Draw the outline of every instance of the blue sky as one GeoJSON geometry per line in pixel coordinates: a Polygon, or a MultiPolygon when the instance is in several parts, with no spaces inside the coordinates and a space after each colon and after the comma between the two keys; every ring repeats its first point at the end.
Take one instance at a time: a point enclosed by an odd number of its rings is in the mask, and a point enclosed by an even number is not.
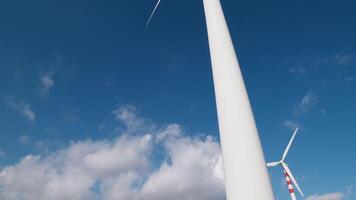
{"type": "MultiPolygon", "coordinates": [[[[140,1],[65,1],[47,0],[29,1],[5,0],[0,3],[0,166],[3,172],[17,166],[21,170],[21,161],[26,160],[26,155],[39,155],[44,163],[50,163],[52,156],[90,139],[96,144],[102,141],[112,142],[128,134],[142,139],[146,133],[158,133],[173,124],[179,125],[179,134],[193,144],[198,140],[202,143],[209,143],[209,139],[201,139],[202,135],[214,137],[214,144],[219,140],[213,86],[202,1],[164,0],[149,27],[144,26],[156,1],[152,0],[140,1]]],[[[292,128],[297,126],[301,128],[287,161],[297,177],[304,192],[311,199],[353,199],[352,188],[356,186],[355,159],[356,79],[356,3],[350,0],[314,2],[306,1],[243,1],[221,0],[238,55],[253,108],[267,160],[272,161],[279,159],[292,133],[292,128]]],[[[289,198],[280,169],[270,169],[277,199],[289,198]]],[[[175,154],[164,155],[152,152],[152,173],[162,168],[160,164],[167,156],[173,158],[175,154]]],[[[0,189],[3,195],[7,189],[18,191],[16,187],[11,188],[0,180],[0,189]]],[[[153,144],[158,152],[161,144],[153,144]]],[[[96,198],[111,199],[97,194],[96,198]]],[[[94,181],[99,189],[104,185],[94,181]]]]}

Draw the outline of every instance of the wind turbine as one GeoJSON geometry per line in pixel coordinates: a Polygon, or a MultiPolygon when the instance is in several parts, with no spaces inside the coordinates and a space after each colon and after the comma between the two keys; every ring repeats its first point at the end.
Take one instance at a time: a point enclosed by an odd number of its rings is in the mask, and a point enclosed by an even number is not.
{"type": "MultiPolygon", "coordinates": [[[[219,130],[224,164],[226,200],[273,200],[274,197],[258,132],[249,99],[233,44],[220,2],[220,0],[203,0],[207,28],[209,43],[211,61],[214,83],[215,95],[219,126],[219,130]],[[258,180],[259,187],[256,190],[256,180],[258,180]]],[[[158,1],[147,23],[149,24],[161,1],[158,1]]]]}
{"type": "Polygon", "coordinates": [[[290,194],[292,200],[296,200],[296,197],[294,192],[293,183],[303,198],[304,196],[304,195],[297,182],[290,169],[285,161],[285,159],[287,155],[295,137],[298,131],[298,128],[296,128],[291,139],[290,140],[282,156],[282,158],[280,161],[276,162],[267,163],[267,166],[270,167],[275,167],[279,165],[283,168],[285,177],[287,182],[288,187],[290,194]]]}

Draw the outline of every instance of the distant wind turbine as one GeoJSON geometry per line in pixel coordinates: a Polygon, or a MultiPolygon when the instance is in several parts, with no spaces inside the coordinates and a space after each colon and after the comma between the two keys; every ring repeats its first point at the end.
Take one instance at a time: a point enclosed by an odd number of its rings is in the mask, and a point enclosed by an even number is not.
{"type": "MultiPolygon", "coordinates": [[[[248,95],[232,41],[220,2],[219,0],[203,0],[209,43],[211,62],[214,82],[215,96],[217,109],[219,128],[224,166],[226,197],[227,200],[273,200],[274,197],[259,136],[248,95]],[[256,190],[256,180],[258,180],[259,188],[256,190]]],[[[147,25],[149,24],[161,1],[159,0],[149,18],[147,25]]]]}
{"type": "Polygon", "coordinates": [[[282,158],[280,161],[276,162],[267,163],[267,166],[270,167],[275,167],[279,165],[283,168],[285,177],[287,182],[288,187],[291,197],[292,200],[296,200],[296,197],[294,191],[293,184],[295,185],[302,197],[304,197],[304,195],[297,182],[290,169],[285,161],[285,159],[293,142],[296,135],[298,131],[298,128],[296,128],[291,139],[288,144],[282,156],[282,158]]]}

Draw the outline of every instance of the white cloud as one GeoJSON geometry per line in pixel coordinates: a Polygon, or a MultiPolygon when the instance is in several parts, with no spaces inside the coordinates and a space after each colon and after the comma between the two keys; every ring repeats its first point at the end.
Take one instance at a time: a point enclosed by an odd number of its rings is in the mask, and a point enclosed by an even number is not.
{"type": "Polygon", "coordinates": [[[294,107],[293,111],[293,115],[294,119],[292,120],[285,120],[283,123],[284,126],[290,129],[293,129],[300,128],[300,125],[297,119],[298,119],[304,114],[308,112],[318,103],[318,99],[316,95],[315,95],[310,91],[305,95],[303,97],[297,105],[297,106],[294,107]]]}
{"type": "Polygon", "coordinates": [[[284,121],[283,125],[288,128],[293,129],[293,130],[299,127],[300,127],[298,123],[298,122],[290,120],[285,120],[287,121],[284,121]]]}
{"type": "MultiPolygon", "coordinates": [[[[154,128],[152,124],[151,124],[145,119],[137,115],[137,110],[134,106],[130,105],[127,105],[120,107],[112,111],[112,113],[117,121],[122,124],[124,125],[125,129],[124,131],[131,134],[136,133],[140,133],[144,132],[148,133],[154,128]]],[[[124,130],[120,129],[118,130],[122,131],[124,130]]]]}
{"type": "Polygon", "coordinates": [[[10,106],[12,106],[15,110],[19,112],[24,116],[28,119],[27,120],[32,122],[35,121],[36,117],[36,115],[34,111],[32,109],[30,105],[22,102],[22,103],[17,102],[10,98],[9,101],[10,106]]]}
{"type": "MultiPolygon", "coordinates": [[[[223,165],[219,143],[210,136],[193,137],[186,135],[179,124],[170,124],[157,128],[153,128],[151,123],[148,127],[150,132],[143,131],[142,134],[129,134],[129,130],[144,130],[146,120],[136,115],[136,108],[129,106],[118,108],[115,114],[116,119],[125,125],[127,129],[123,130],[121,135],[111,140],[86,140],[73,142],[61,149],[48,153],[37,155],[28,155],[21,159],[17,164],[0,167],[0,199],[7,200],[15,199],[28,200],[58,200],[67,199],[100,200],[181,200],[225,200],[223,165]]],[[[315,194],[307,198],[307,200],[341,200],[352,192],[350,186],[345,193],[315,194]]],[[[19,140],[26,144],[30,139],[25,135],[19,140]]]]}
{"type": "Polygon", "coordinates": [[[26,116],[28,120],[33,121],[35,120],[35,114],[33,110],[32,111],[31,106],[26,104],[27,105],[23,105],[23,107],[21,109],[22,113],[26,116]]]}
{"type": "Polygon", "coordinates": [[[115,176],[115,174],[118,174],[123,171],[143,171],[149,167],[148,155],[151,151],[151,145],[152,135],[145,135],[145,136],[133,138],[129,138],[128,136],[120,136],[114,144],[106,143],[101,143],[101,148],[85,156],[83,161],[86,167],[93,172],[99,177],[106,177],[115,176]]]}
{"type": "Polygon", "coordinates": [[[45,74],[40,77],[41,84],[40,87],[40,91],[42,96],[44,96],[48,95],[51,89],[54,85],[55,83],[53,79],[53,72],[49,72],[45,74]]]}
{"type": "Polygon", "coordinates": [[[321,195],[317,194],[315,194],[306,198],[306,200],[340,200],[344,199],[345,195],[345,194],[341,192],[338,192],[334,193],[330,193],[321,195]]]}
{"type": "Polygon", "coordinates": [[[144,131],[139,134],[128,134],[129,130],[140,130],[146,120],[137,116],[134,107],[125,107],[117,109],[114,113],[116,118],[127,127],[115,140],[101,140],[93,141],[89,140],[73,142],[66,147],[53,152],[40,155],[29,155],[21,159],[19,163],[3,167],[0,171],[0,199],[47,200],[77,199],[94,200],[100,199],[107,200],[123,199],[128,200],[164,200],[168,199],[173,200],[179,199],[192,200],[225,200],[223,176],[222,161],[219,143],[210,137],[191,137],[186,135],[178,124],[171,124],[155,129],[149,126],[150,133],[144,131]]]}
{"type": "Polygon", "coordinates": [[[313,107],[317,104],[318,100],[318,98],[312,92],[308,92],[302,99],[298,105],[294,110],[293,113],[295,116],[299,116],[305,113],[306,113],[313,107]]]}
{"type": "Polygon", "coordinates": [[[180,138],[166,142],[165,146],[170,156],[170,160],[163,163],[157,171],[151,174],[151,175],[143,187],[142,192],[146,199],[150,199],[163,200],[167,199],[176,200],[180,199],[203,200],[216,200],[223,199],[224,188],[223,179],[222,160],[218,143],[210,138],[197,139],[185,138],[180,138]]]}

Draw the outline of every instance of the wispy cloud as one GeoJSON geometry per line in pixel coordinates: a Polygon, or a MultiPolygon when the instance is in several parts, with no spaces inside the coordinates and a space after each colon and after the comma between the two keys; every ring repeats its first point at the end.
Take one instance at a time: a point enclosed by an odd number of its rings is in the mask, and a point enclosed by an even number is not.
{"type": "Polygon", "coordinates": [[[127,134],[129,130],[122,130],[118,137],[111,140],[106,139],[93,141],[88,140],[73,142],[68,146],[53,152],[40,155],[27,155],[18,164],[6,166],[0,169],[0,199],[9,199],[39,200],[52,199],[77,199],[80,195],[81,199],[98,199],[115,200],[119,199],[132,200],[164,200],[168,199],[173,200],[187,199],[202,200],[221,200],[225,199],[222,159],[219,143],[210,136],[204,136],[196,138],[186,135],[179,124],[169,124],[153,129],[149,124],[150,133],[133,127],[144,127],[146,119],[136,115],[136,109],[132,106],[127,106],[117,109],[114,116],[120,123],[126,124],[127,129],[141,131],[135,135],[127,134]]]}
{"type": "Polygon", "coordinates": [[[320,89],[320,87],[325,87],[327,82],[329,84],[342,81],[351,82],[354,80],[353,76],[351,73],[351,65],[354,61],[354,55],[346,53],[339,53],[334,55],[324,56],[318,56],[301,59],[296,60],[292,63],[288,63],[293,67],[289,67],[288,71],[291,76],[295,77],[302,78],[303,82],[302,83],[310,89],[315,90],[320,89]]]}
{"type": "Polygon", "coordinates": [[[341,192],[337,192],[335,193],[331,193],[319,195],[320,194],[315,194],[306,198],[306,200],[343,200],[345,196],[345,194],[341,192]]]}
{"type": "Polygon", "coordinates": [[[70,110],[62,112],[63,117],[64,121],[68,123],[73,124],[80,122],[79,112],[76,110],[70,110]]]}
{"type": "Polygon", "coordinates": [[[311,109],[318,103],[318,99],[316,95],[312,92],[310,91],[304,96],[300,102],[295,108],[293,112],[294,116],[299,116],[303,114],[308,112],[311,109]]]}
{"type": "Polygon", "coordinates": [[[345,80],[348,82],[353,82],[354,80],[354,78],[352,77],[345,77],[345,80]]]}
{"type": "Polygon", "coordinates": [[[352,54],[348,54],[340,53],[333,56],[325,57],[315,57],[312,63],[313,66],[329,65],[340,66],[344,66],[349,64],[353,62],[354,57],[352,54]]]}
{"type": "Polygon", "coordinates": [[[348,186],[344,192],[338,192],[322,194],[314,194],[306,198],[306,200],[342,200],[347,199],[347,196],[350,196],[352,193],[352,186],[348,186]]]}
{"type": "Polygon", "coordinates": [[[2,158],[6,156],[6,154],[0,146],[0,158],[2,158]]]}
{"type": "Polygon", "coordinates": [[[302,76],[307,74],[307,69],[303,67],[299,66],[293,66],[295,67],[290,67],[289,69],[289,73],[295,75],[300,75],[302,76]]]}
{"type": "MultiPolygon", "coordinates": [[[[59,72],[62,72],[62,70],[60,70],[63,64],[63,58],[60,53],[57,53],[54,55],[54,59],[48,63],[48,66],[44,69],[43,70],[39,77],[39,87],[38,87],[40,95],[43,97],[44,97],[48,96],[55,85],[55,78],[56,78],[61,75],[60,74],[59,72]]],[[[70,72],[73,68],[73,67],[70,70],[70,72]]],[[[69,75],[67,74],[66,74],[67,76],[69,75]]]]}
{"type": "Polygon", "coordinates": [[[51,89],[54,85],[55,83],[53,79],[53,74],[55,73],[51,72],[48,72],[44,74],[40,77],[40,92],[41,96],[47,96],[49,93],[51,89]]]}
{"type": "Polygon", "coordinates": [[[350,64],[353,60],[353,55],[347,54],[337,54],[334,59],[335,64],[338,65],[345,65],[350,64]]]}
{"type": "MultiPolygon", "coordinates": [[[[301,85],[306,88],[309,92],[303,96],[299,102],[294,107],[292,113],[293,115],[290,120],[285,120],[283,123],[284,127],[293,128],[300,126],[300,122],[302,118],[302,116],[309,112],[318,104],[319,100],[318,96],[311,91],[316,91],[327,90],[328,86],[334,83],[341,82],[345,82],[351,83],[355,80],[350,72],[349,68],[350,64],[354,62],[354,56],[351,54],[343,53],[339,53],[333,55],[321,57],[317,57],[306,59],[299,60],[292,64],[293,67],[289,67],[288,71],[291,76],[301,78],[301,85]]],[[[319,112],[324,116],[327,114],[326,109],[322,108],[319,112]]]]}
{"type": "Polygon", "coordinates": [[[300,127],[297,121],[289,120],[285,120],[283,123],[284,126],[293,130],[300,127]]]}
{"type": "Polygon", "coordinates": [[[22,114],[28,121],[33,122],[35,121],[36,117],[36,115],[34,111],[32,110],[31,105],[28,104],[23,102],[16,102],[13,98],[9,98],[8,101],[9,105],[14,108],[14,109],[22,114]]]}
{"type": "MultiPolygon", "coordinates": [[[[112,112],[116,121],[123,125],[124,125],[125,131],[132,134],[144,130],[148,133],[153,127],[153,125],[149,122],[150,121],[139,116],[138,115],[136,107],[135,107],[131,105],[126,105],[117,108],[114,110],[112,112]]],[[[121,128],[117,128],[115,129],[119,129],[121,128]]]]}
{"type": "MultiPolygon", "coordinates": [[[[311,91],[307,92],[309,93],[306,93],[294,108],[292,112],[294,114],[293,115],[292,119],[290,119],[283,121],[283,126],[290,129],[300,128],[301,127],[300,122],[301,117],[305,114],[309,112],[318,102],[318,99],[316,95],[311,91]]],[[[326,112],[323,108],[322,110],[322,114],[326,114],[326,112]]]]}
{"type": "Polygon", "coordinates": [[[353,194],[352,193],[353,186],[352,188],[352,186],[348,186],[346,190],[346,194],[349,195],[353,194]]]}
{"type": "Polygon", "coordinates": [[[19,138],[18,142],[23,145],[30,145],[31,144],[31,140],[29,136],[27,135],[23,135],[19,138]]]}

